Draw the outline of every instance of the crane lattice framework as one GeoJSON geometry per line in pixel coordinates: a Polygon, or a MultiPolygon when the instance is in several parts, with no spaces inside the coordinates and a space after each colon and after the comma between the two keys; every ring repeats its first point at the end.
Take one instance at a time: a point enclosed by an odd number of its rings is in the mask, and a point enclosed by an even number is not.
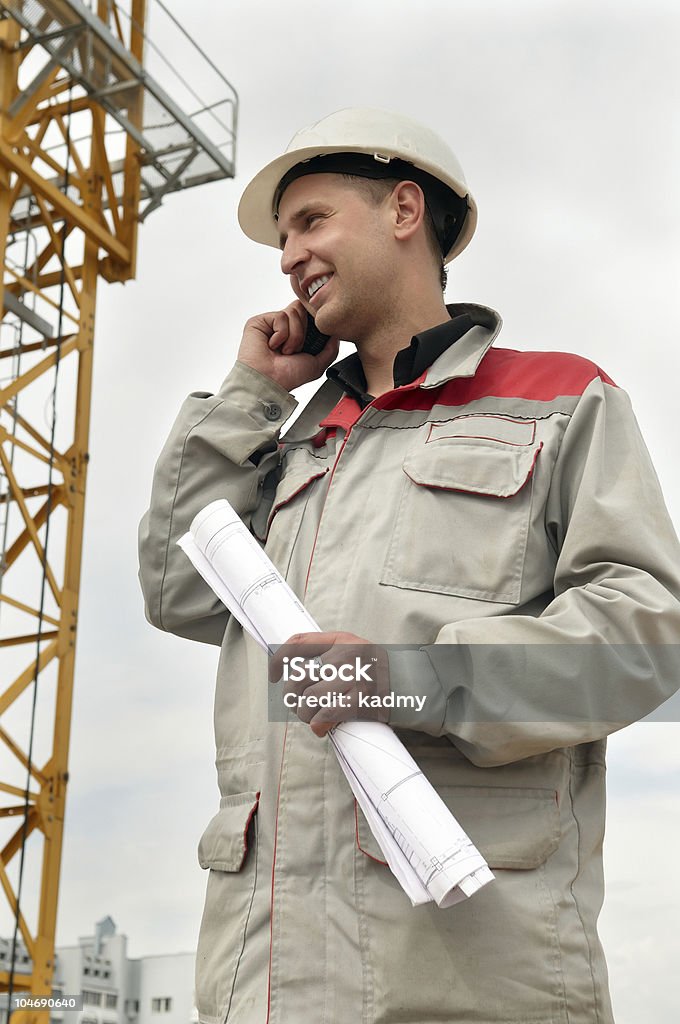
{"type": "MultiPolygon", "coordinates": [[[[4,267],[0,291],[0,583],[0,883],[14,927],[13,949],[22,944],[32,964],[18,973],[14,961],[0,960],[0,991],[50,996],[52,985],[57,904],[66,791],[88,448],[96,293],[99,279],[122,282],[134,277],[138,224],[172,191],[234,175],[237,98],[233,89],[195,44],[187,72],[217,99],[206,104],[186,80],[182,104],[144,60],[154,48],[160,67],[163,56],[144,32],[151,0],[95,0],[88,6],[78,0],[0,0],[0,238],[4,267]],[[32,864],[35,885],[26,888],[32,864]]],[[[46,1011],[15,1010],[13,1021],[47,1021],[46,1011]]],[[[173,28],[188,38],[171,14],[156,0],[173,28]]]]}

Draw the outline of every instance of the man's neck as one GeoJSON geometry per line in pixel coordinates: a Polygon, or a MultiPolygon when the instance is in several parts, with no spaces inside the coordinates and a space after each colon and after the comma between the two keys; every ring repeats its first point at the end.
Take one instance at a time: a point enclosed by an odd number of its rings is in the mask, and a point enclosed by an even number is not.
{"type": "Polygon", "coordinates": [[[417,311],[412,309],[402,316],[396,315],[380,325],[376,330],[356,345],[367,382],[367,393],[376,397],[394,388],[393,365],[397,353],[408,346],[413,336],[446,321],[449,315],[442,297],[440,301],[436,301],[417,311]]]}

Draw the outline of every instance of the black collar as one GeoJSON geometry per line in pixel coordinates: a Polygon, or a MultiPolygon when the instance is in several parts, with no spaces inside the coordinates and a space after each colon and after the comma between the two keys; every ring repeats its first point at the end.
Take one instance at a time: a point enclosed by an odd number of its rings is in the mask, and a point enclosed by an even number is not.
{"type": "MultiPolygon", "coordinates": [[[[409,345],[397,353],[393,366],[394,387],[397,388],[411,383],[421,376],[429,366],[474,325],[474,321],[470,315],[466,313],[455,316],[441,324],[413,336],[409,345]]],[[[366,392],[367,383],[359,355],[355,352],[329,368],[326,375],[346,393],[357,400],[362,408],[368,405],[374,398],[366,392]]]]}

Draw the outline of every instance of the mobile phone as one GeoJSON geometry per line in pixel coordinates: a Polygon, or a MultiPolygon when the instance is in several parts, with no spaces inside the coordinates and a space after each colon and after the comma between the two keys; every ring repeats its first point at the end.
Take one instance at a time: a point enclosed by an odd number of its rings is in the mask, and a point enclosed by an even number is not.
{"type": "Polygon", "coordinates": [[[316,325],[313,317],[308,313],[307,329],[306,330],[302,351],[312,355],[317,355],[322,351],[330,337],[330,336],[320,332],[316,325]]]}

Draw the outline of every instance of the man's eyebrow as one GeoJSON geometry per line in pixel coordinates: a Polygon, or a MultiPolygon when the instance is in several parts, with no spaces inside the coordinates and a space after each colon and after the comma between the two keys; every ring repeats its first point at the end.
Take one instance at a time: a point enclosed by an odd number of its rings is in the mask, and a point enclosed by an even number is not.
{"type": "MultiPolygon", "coordinates": [[[[298,222],[306,217],[311,211],[319,209],[321,203],[313,201],[306,204],[296,211],[289,219],[291,224],[298,222]]],[[[282,248],[285,244],[288,235],[284,233],[279,233],[279,247],[282,248]]]]}

